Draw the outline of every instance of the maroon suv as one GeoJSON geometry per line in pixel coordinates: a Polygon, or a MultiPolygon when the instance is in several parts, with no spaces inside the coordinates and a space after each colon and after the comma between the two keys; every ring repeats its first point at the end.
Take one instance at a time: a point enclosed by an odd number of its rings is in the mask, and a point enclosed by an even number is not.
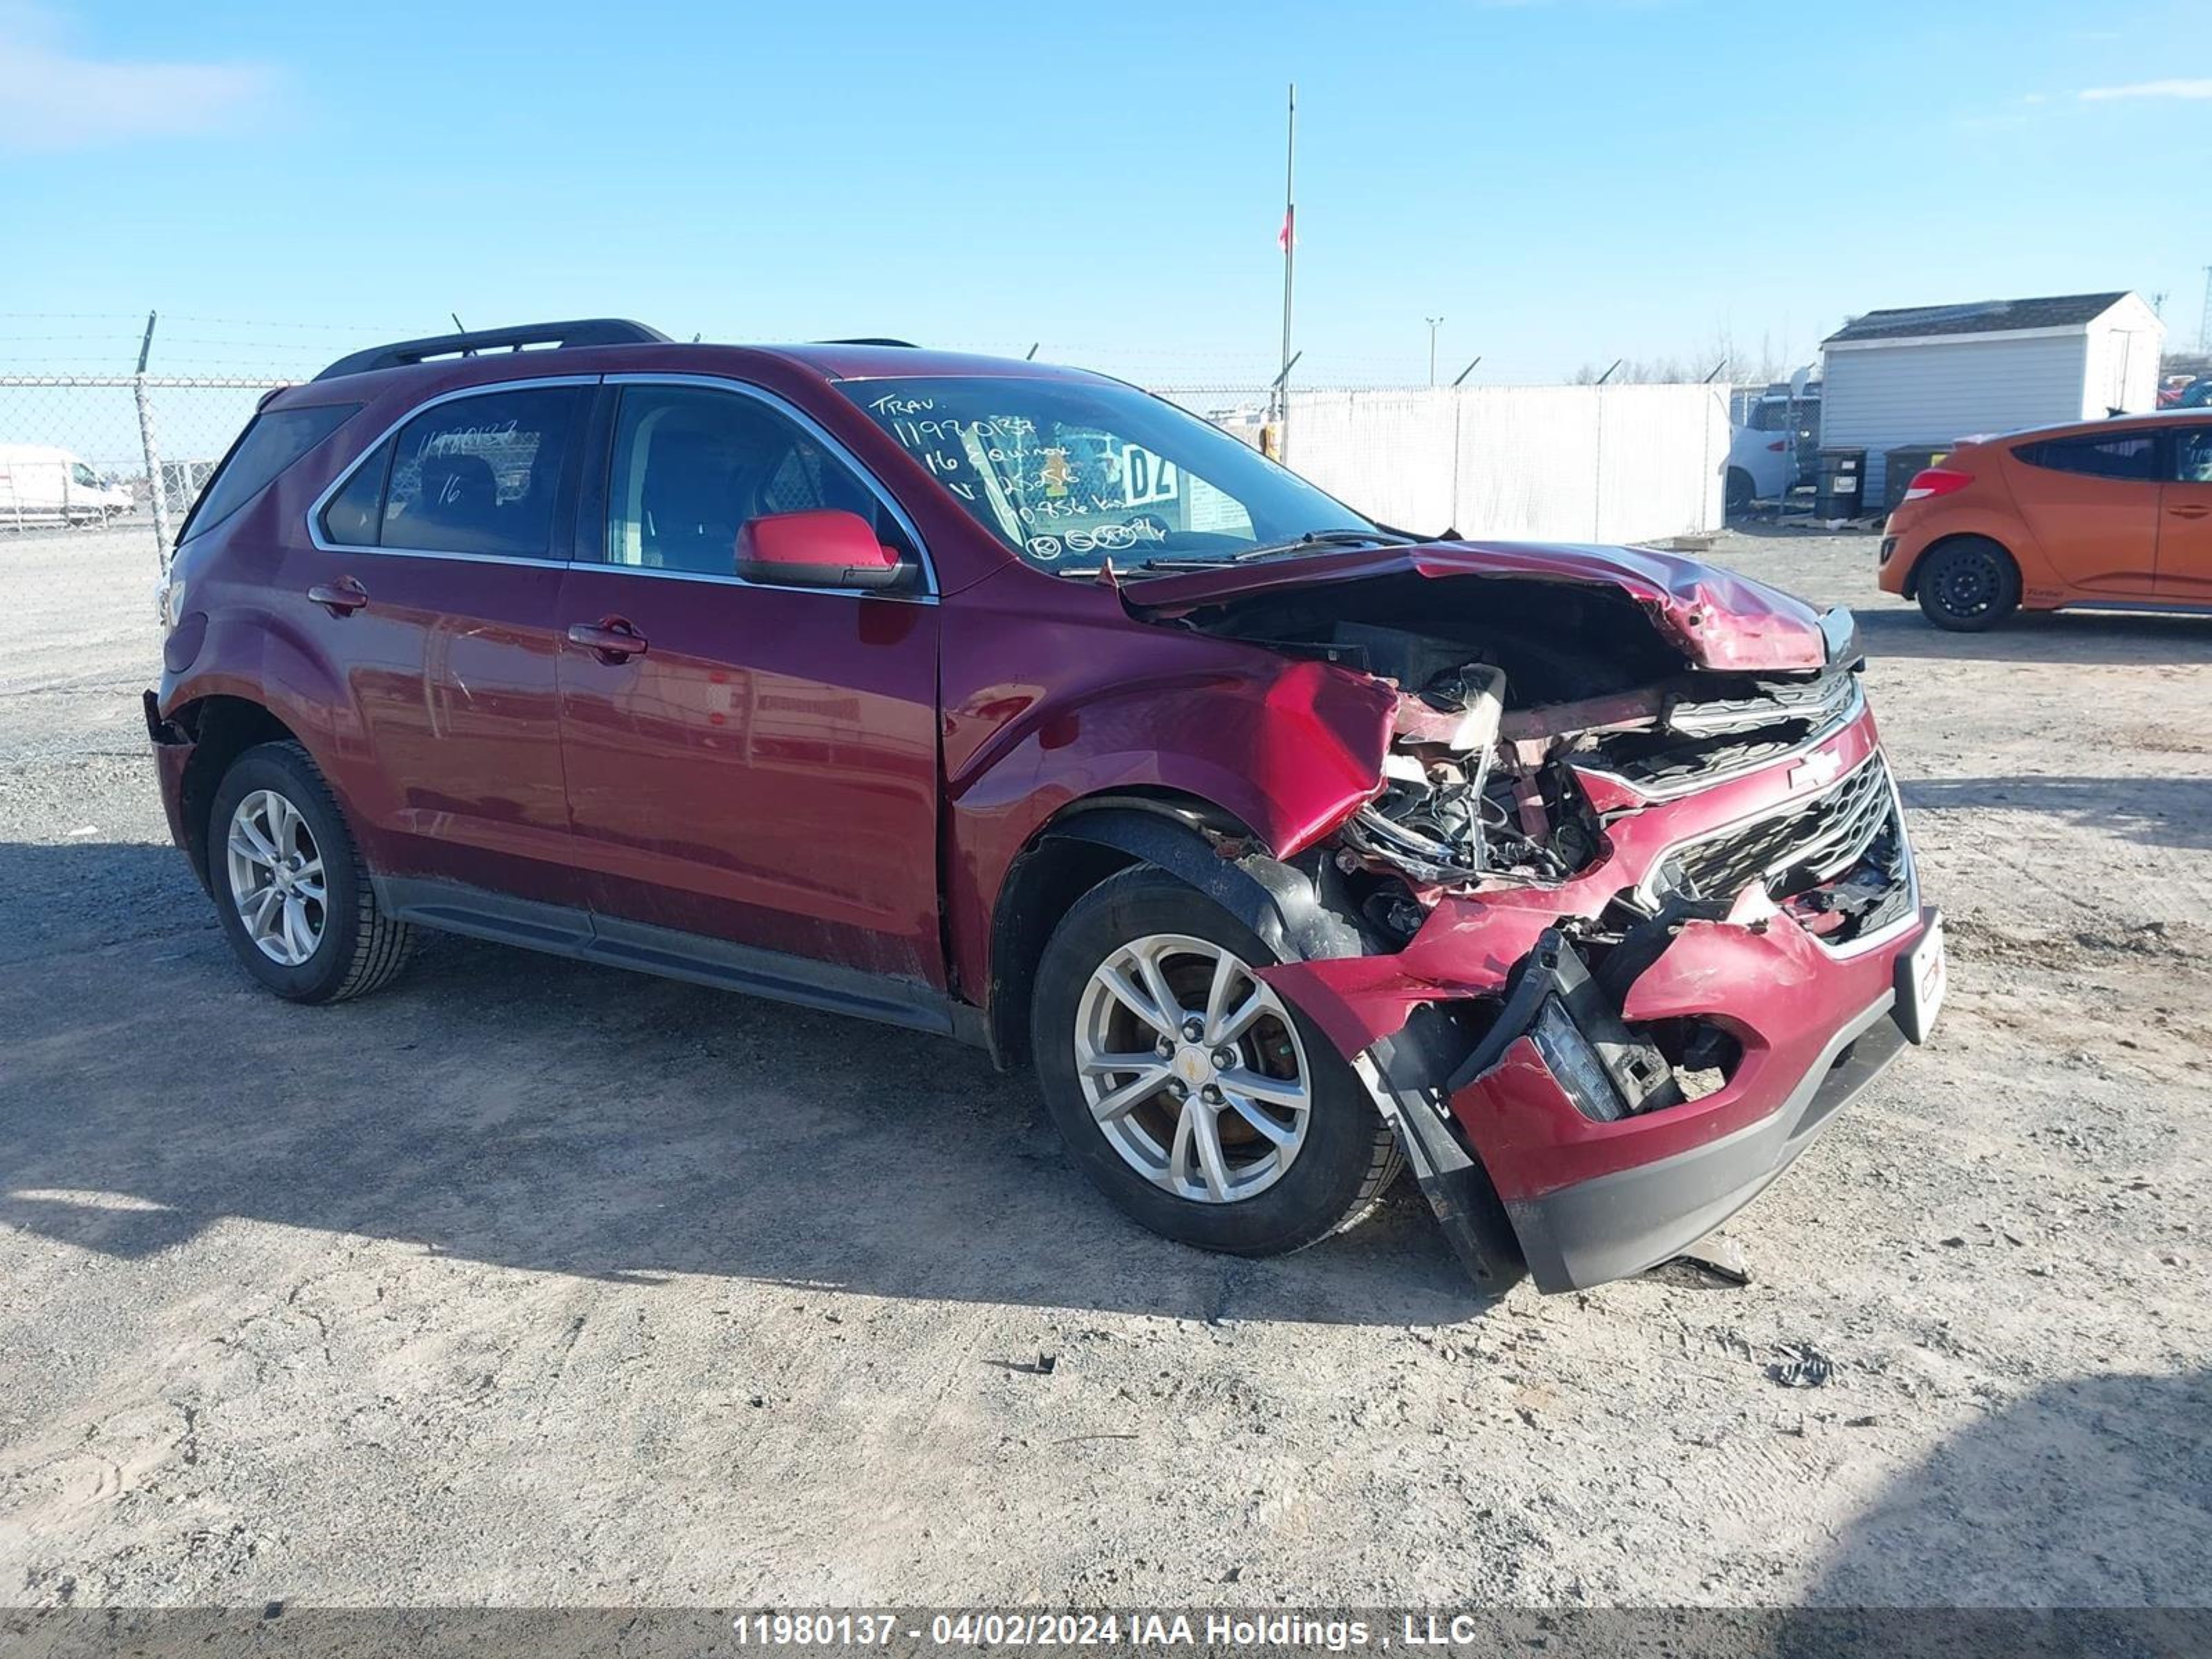
{"type": "Polygon", "coordinates": [[[420,927],[449,930],[947,1034],[1032,1064],[1074,1158],[1105,1194],[1150,1228],[1197,1245],[1256,1255],[1297,1249],[1352,1224],[1407,1163],[1476,1274],[1561,1290],[1636,1272],[1680,1251],[1752,1197],[1935,1016],[1943,961],[1862,685],[1853,623],[1727,573],[1656,550],[1429,540],[1379,526],[1188,413],[1100,375],[865,341],[764,349],[677,344],[636,324],[591,321],[416,341],[361,353],[266,399],[185,524],[166,595],[166,675],[146,704],[169,819],[248,972],[282,997],[327,1003],[391,981],[420,927]]]}

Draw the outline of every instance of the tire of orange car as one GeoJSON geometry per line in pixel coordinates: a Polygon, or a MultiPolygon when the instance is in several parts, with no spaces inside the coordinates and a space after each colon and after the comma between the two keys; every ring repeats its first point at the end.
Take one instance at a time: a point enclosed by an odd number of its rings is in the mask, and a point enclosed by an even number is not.
{"type": "Polygon", "coordinates": [[[2019,569],[2010,553],[1998,542],[1979,536],[1961,536],[1942,542],[1927,552],[1915,577],[1914,589],[1924,617],[1937,628],[1957,632],[1983,632],[2005,619],[2018,607],[2021,586],[2019,569]]]}

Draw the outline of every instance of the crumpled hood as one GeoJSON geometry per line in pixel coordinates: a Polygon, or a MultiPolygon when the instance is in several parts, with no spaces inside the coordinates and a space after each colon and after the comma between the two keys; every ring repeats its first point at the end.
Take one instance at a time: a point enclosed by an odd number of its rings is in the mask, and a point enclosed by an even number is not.
{"type": "Polygon", "coordinates": [[[1181,616],[1232,597],[1340,583],[1409,572],[1430,579],[1510,577],[1616,587],[1645,607],[1662,635],[1697,666],[1717,671],[1756,672],[1816,671],[1829,662],[1832,628],[1824,630],[1821,611],[1779,590],[1686,556],[1647,548],[1534,543],[1430,542],[1409,545],[1316,552],[1150,577],[1136,572],[1123,578],[1122,597],[1132,610],[1150,616],[1181,616]]]}

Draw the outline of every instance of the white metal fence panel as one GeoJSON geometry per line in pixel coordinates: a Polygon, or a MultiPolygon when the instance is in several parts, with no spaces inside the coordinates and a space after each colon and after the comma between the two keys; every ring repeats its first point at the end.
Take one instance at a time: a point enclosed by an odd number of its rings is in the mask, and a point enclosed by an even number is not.
{"type": "Polygon", "coordinates": [[[1387,523],[1407,529],[1533,540],[1623,542],[1721,529],[1721,465],[1728,456],[1728,387],[1679,387],[1675,385],[1583,387],[1463,387],[1428,392],[1306,392],[1290,399],[1290,464],[1325,489],[1387,523]]]}
{"type": "Polygon", "coordinates": [[[1459,395],[1443,388],[1294,392],[1290,414],[1291,447],[1285,459],[1295,470],[1361,513],[1388,525],[1431,533],[1455,526],[1459,395]]]}
{"type": "Polygon", "coordinates": [[[1707,533],[1724,527],[1724,467],[1730,441],[1728,387],[1711,386],[1626,385],[1589,388],[1595,397],[1599,429],[1593,538],[1601,542],[1635,541],[1680,533],[1707,533]]]}
{"type": "MultiPolygon", "coordinates": [[[[1503,538],[1619,542],[1717,531],[1723,526],[1730,388],[1726,384],[1503,386],[1293,391],[1283,455],[1289,466],[1364,514],[1407,530],[1503,538]]],[[[1161,388],[1164,395],[1255,443],[1266,418],[1267,389],[1250,386],[1161,388]]]]}

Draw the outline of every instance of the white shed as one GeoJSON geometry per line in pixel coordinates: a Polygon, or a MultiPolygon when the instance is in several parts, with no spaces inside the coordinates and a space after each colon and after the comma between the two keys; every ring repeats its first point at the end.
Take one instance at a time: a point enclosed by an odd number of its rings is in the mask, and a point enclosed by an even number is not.
{"type": "Polygon", "coordinates": [[[1884,497],[1884,453],[1893,447],[1948,444],[1970,435],[2100,417],[2112,410],[2137,413],[2154,411],[2164,325],[2154,309],[2134,292],[2118,292],[1876,311],[1858,318],[1825,341],[1821,444],[1867,449],[1866,501],[1877,506],[1884,497]]]}

